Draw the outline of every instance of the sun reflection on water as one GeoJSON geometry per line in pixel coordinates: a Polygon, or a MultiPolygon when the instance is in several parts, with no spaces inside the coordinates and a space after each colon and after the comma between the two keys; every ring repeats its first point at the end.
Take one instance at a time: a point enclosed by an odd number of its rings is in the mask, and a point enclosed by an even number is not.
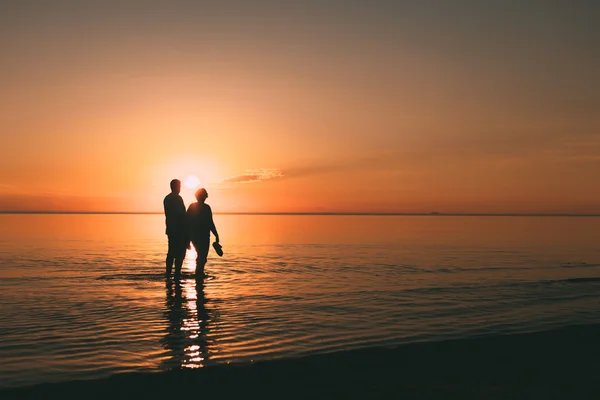
{"type": "Polygon", "coordinates": [[[182,268],[182,272],[184,273],[188,272],[189,273],[193,272],[195,269],[195,263],[197,256],[197,252],[196,252],[194,247],[192,245],[191,248],[187,250],[186,255],[182,268]]]}

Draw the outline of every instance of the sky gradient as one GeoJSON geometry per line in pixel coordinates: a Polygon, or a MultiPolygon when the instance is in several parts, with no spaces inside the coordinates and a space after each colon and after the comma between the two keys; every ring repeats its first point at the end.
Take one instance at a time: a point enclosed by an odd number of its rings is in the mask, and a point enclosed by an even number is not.
{"type": "MultiPolygon", "coordinates": [[[[215,212],[398,212],[499,213],[600,213],[600,30],[600,6],[594,1],[432,1],[305,1],[299,2],[259,1],[25,1],[0,2],[0,135],[0,210],[85,211],[160,211],[171,179],[196,175],[209,192],[209,202],[215,212]]],[[[188,205],[192,190],[182,193],[188,205]]]]}

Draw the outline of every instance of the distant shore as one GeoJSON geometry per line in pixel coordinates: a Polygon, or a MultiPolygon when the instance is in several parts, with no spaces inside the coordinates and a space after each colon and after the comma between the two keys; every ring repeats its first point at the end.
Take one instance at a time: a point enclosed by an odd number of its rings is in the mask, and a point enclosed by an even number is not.
{"type": "Polygon", "coordinates": [[[45,384],[20,388],[0,390],[0,399],[73,398],[130,398],[153,399],[182,398],[300,398],[315,399],[380,398],[501,399],[590,399],[600,397],[600,383],[597,375],[600,368],[600,325],[577,326],[544,332],[466,339],[408,344],[391,349],[366,349],[308,356],[300,358],[258,362],[253,364],[221,365],[198,370],[182,370],[154,373],[132,373],[115,375],[106,379],[45,384]]]}
{"type": "MultiPolygon", "coordinates": [[[[525,213],[450,213],[436,212],[414,213],[395,213],[351,212],[214,212],[215,215],[265,215],[306,216],[416,216],[447,217],[600,217],[600,214],[581,214],[559,213],[533,213],[529,214],[525,213]]],[[[19,215],[28,214],[69,215],[164,215],[163,211],[60,211],[18,211],[0,210],[0,214],[10,215],[11,214],[19,215]]]]}

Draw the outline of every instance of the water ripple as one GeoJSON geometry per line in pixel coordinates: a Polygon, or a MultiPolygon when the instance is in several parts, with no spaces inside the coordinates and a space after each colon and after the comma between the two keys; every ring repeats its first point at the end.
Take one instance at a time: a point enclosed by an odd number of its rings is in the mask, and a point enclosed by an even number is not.
{"type": "MultiPolygon", "coordinates": [[[[252,245],[241,243],[228,245],[225,258],[210,255],[207,271],[210,277],[200,286],[193,277],[194,253],[190,251],[184,265],[183,279],[178,286],[163,277],[164,237],[128,233],[128,237],[65,237],[60,240],[38,241],[26,252],[13,241],[0,238],[0,316],[0,386],[15,386],[42,382],[106,376],[117,372],[195,368],[222,363],[297,356],[372,346],[393,346],[408,342],[542,330],[565,325],[600,322],[600,252],[596,245],[567,242],[546,246],[527,245],[513,242],[509,245],[477,242],[477,237],[459,243],[451,237],[437,243],[434,237],[417,243],[405,234],[402,241],[390,242],[387,237],[350,243],[271,243],[252,245]],[[81,250],[73,257],[74,248],[81,250]]],[[[155,221],[151,215],[134,221],[155,221]]],[[[157,218],[157,232],[162,232],[161,219],[157,218]]]]}

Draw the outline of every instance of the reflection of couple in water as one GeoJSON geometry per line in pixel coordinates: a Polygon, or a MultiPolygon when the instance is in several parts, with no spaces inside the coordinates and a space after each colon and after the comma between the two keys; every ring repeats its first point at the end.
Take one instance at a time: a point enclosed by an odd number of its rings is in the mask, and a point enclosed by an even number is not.
{"type": "Polygon", "coordinates": [[[166,284],[166,316],[169,323],[166,335],[162,341],[163,347],[170,352],[171,358],[164,361],[163,368],[167,369],[190,368],[195,368],[207,365],[209,361],[209,326],[211,318],[206,307],[207,300],[204,293],[204,284],[202,280],[196,280],[195,288],[197,301],[193,302],[193,286],[186,284],[184,288],[187,293],[182,290],[181,282],[168,280],[166,284]]]}
{"type": "Polygon", "coordinates": [[[171,193],[165,197],[163,202],[166,221],[166,233],[168,237],[168,253],[166,259],[166,273],[167,279],[171,275],[173,264],[175,265],[174,278],[179,279],[184,258],[187,250],[192,242],[197,254],[195,274],[197,280],[205,277],[204,270],[210,246],[210,231],[215,235],[214,247],[218,254],[222,255],[218,234],[213,220],[212,211],[209,205],[205,203],[208,196],[206,189],[202,188],[197,190],[195,194],[197,202],[191,203],[186,213],[185,205],[180,195],[181,183],[178,179],[170,181],[171,193]]]}

